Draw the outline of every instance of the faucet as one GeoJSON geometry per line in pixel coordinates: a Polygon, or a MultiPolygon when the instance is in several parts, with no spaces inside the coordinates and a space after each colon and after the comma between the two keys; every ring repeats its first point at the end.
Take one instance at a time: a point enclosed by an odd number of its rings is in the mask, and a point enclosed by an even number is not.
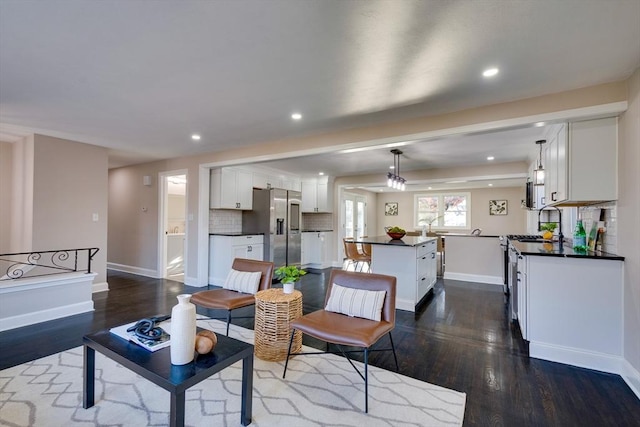
{"type": "Polygon", "coordinates": [[[563,239],[564,237],[562,231],[562,210],[555,206],[546,206],[540,209],[539,208],[538,219],[538,230],[540,230],[541,223],[540,218],[541,213],[544,209],[548,207],[556,209],[558,212],[558,231],[559,229],[558,236],[559,244],[562,248],[563,243],[563,239]]]}

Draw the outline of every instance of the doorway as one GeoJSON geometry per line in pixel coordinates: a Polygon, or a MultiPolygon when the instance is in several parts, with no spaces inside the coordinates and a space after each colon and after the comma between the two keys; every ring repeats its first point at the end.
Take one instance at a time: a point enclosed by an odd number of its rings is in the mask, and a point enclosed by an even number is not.
{"type": "Polygon", "coordinates": [[[366,197],[357,194],[349,193],[344,193],[344,199],[343,208],[344,206],[343,216],[344,220],[342,234],[344,238],[360,238],[365,235],[367,235],[366,226],[367,222],[366,215],[366,197]]]}
{"type": "Polygon", "coordinates": [[[184,283],[184,270],[186,263],[186,247],[187,177],[185,170],[160,173],[161,183],[160,187],[161,195],[160,199],[159,242],[159,271],[161,277],[182,282],[184,283]]]}

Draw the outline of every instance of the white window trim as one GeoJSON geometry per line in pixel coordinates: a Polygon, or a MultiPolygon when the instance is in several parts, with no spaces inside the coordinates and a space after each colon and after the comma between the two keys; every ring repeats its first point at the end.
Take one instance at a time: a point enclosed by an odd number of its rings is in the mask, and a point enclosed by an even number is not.
{"type": "MultiPolygon", "coordinates": [[[[432,225],[431,230],[434,231],[442,231],[469,230],[471,227],[471,213],[472,209],[471,204],[471,193],[463,191],[448,191],[450,192],[427,193],[418,193],[414,194],[413,220],[415,229],[422,229],[423,224],[418,224],[418,197],[432,197],[437,196],[440,202],[444,196],[453,196],[457,195],[466,197],[468,209],[467,207],[466,225],[457,227],[447,226],[440,226],[432,225]]],[[[444,208],[444,203],[438,203],[439,208],[438,215],[443,215],[444,211],[439,210],[444,208]]],[[[428,228],[428,224],[424,224],[427,228],[428,228]]]]}

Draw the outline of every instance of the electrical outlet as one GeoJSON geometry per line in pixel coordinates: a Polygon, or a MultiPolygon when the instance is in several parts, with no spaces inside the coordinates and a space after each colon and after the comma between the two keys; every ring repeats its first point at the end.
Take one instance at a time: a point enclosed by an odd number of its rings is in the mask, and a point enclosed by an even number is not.
{"type": "Polygon", "coordinates": [[[98,213],[94,213],[93,212],[92,217],[93,222],[98,222],[99,220],[99,215],[98,213]]]}

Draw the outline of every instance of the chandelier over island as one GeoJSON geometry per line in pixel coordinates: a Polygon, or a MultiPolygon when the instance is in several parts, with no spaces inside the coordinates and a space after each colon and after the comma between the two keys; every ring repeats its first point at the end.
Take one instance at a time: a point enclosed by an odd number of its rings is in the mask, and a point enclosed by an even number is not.
{"type": "Polygon", "coordinates": [[[392,149],[391,152],[394,156],[394,164],[393,166],[394,172],[387,172],[387,179],[388,177],[387,183],[388,187],[400,190],[405,192],[406,179],[400,176],[400,156],[403,152],[397,149],[392,149]]]}

